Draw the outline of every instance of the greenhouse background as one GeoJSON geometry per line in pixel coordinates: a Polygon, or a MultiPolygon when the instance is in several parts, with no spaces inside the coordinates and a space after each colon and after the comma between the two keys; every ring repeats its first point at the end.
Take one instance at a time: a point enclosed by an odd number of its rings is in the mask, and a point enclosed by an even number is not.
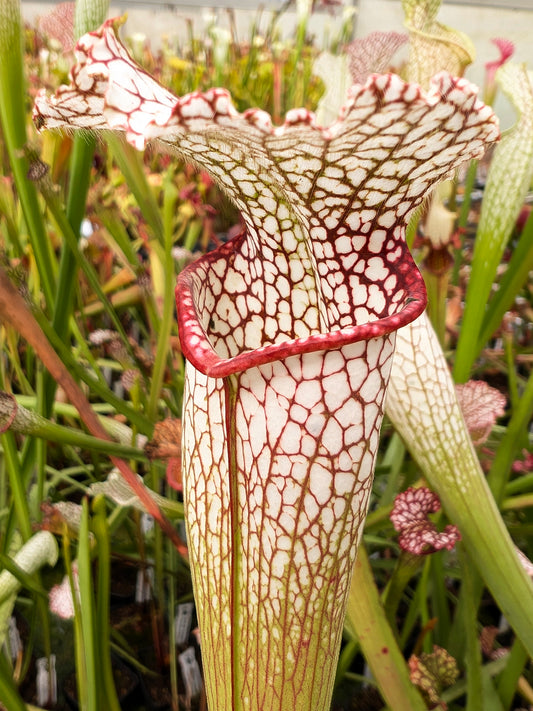
{"type": "MultiPolygon", "coordinates": [[[[239,35],[245,40],[261,8],[261,25],[266,26],[273,12],[283,8],[288,4],[278,0],[262,3],[251,2],[247,0],[218,0],[204,5],[180,0],[161,2],[154,0],[125,0],[111,4],[110,15],[128,13],[127,35],[145,35],[155,49],[163,37],[185,37],[185,18],[193,18],[195,31],[200,35],[214,15],[218,26],[227,27],[227,8],[234,9],[239,35]]],[[[515,46],[514,60],[533,67],[533,0],[517,0],[506,2],[499,0],[457,0],[443,3],[438,21],[467,33],[476,47],[477,59],[466,71],[466,76],[479,86],[483,83],[485,58],[494,56],[493,38],[502,37],[513,42],[515,46]]],[[[309,19],[308,32],[315,36],[319,47],[324,34],[338,27],[342,21],[343,8],[355,10],[354,37],[363,37],[374,31],[403,31],[403,14],[401,3],[394,0],[345,0],[342,9],[333,4],[317,5],[317,9],[309,19]]],[[[23,15],[30,22],[58,4],[44,0],[37,2],[22,2],[23,15]]],[[[495,107],[504,128],[512,124],[515,115],[504,96],[497,96],[495,107]]],[[[296,23],[296,12],[289,7],[279,28],[287,37],[293,34],[296,23]]]]}

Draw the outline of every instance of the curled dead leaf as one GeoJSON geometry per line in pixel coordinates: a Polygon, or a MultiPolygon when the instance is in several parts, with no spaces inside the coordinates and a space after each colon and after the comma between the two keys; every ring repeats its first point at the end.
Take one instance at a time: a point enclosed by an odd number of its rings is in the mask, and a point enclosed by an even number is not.
{"type": "Polygon", "coordinates": [[[176,418],[168,418],[155,425],[153,437],[145,446],[145,453],[150,460],[155,459],[160,459],[167,460],[167,481],[171,487],[182,492],[181,461],[181,447],[182,425],[181,420],[176,418]]]}

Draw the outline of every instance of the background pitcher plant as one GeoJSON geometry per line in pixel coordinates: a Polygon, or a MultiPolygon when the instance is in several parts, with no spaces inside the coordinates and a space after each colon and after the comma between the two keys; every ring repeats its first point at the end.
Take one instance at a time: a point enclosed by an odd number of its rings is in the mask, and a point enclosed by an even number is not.
{"type": "Polygon", "coordinates": [[[183,420],[184,484],[191,563],[201,634],[208,703],[212,711],[325,710],[329,708],[350,579],[367,508],[396,330],[416,318],[424,308],[426,291],[404,241],[407,222],[437,180],[448,177],[460,163],[479,156],[498,136],[497,120],[467,81],[440,73],[427,93],[393,75],[373,75],[363,84],[354,85],[337,121],[326,127],[317,126],[313,114],[296,108],[279,128],[260,109],[237,113],[226,90],[217,89],[176,98],[135,64],[117,38],[117,22],[108,22],[79,41],[71,87],[61,87],[54,98],[39,97],[34,110],[39,127],[119,130],[140,150],[151,140],[207,171],[241,211],[243,232],[182,271],[176,291],[182,350],[188,360],[183,420]]]}

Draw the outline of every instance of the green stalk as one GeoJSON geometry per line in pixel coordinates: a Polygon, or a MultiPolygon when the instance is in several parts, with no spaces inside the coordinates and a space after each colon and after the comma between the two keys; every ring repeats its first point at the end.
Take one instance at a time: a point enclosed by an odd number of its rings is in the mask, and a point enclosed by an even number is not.
{"type": "Polygon", "coordinates": [[[338,661],[334,688],[337,688],[349,672],[352,663],[360,649],[360,645],[355,632],[350,630],[350,624],[349,620],[346,620],[345,627],[345,635],[349,634],[350,638],[341,650],[338,661]]]}
{"type": "MultiPolygon", "coordinates": [[[[475,184],[477,173],[478,161],[471,161],[468,167],[464,183],[463,200],[457,223],[460,236],[468,223],[468,218],[472,201],[472,194],[475,184]]],[[[454,264],[452,278],[452,284],[458,285],[460,267],[463,260],[463,243],[459,248],[454,251],[454,264]]]]}
{"type": "Polygon", "coordinates": [[[111,209],[102,209],[98,211],[98,218],[114,241],[113,249],[116,253],[117,249],[121,254],[121,258],[131,267],[134,272],[139,269],[139,264],[138,255],[127,229],[121,218],[120,213],[116,212],[111,209]]]}
{"type": "MultiPolygon", "coordinates": [[[[441,693],[441,700],[449,704],[463,696],[467,690],[467,681],[461,678],[461,680],[441,693]]],[[[482,671],[484,679],[490,678],[497,675],[504,667],[507,660],[503,657],[484,665],[482,671]]],[[[490,708],[490,711],[503,711],[501,704],[498,710],[493,704],[490,708]]],[[[488,705],[483,711],[489,711],[488,705]]],[[[456,708],[454,705],[452,708],[456,708]]]]}
{"type": "Polygon", "coordinates": [[[515,547],[488,486],[471,441],[458,404],[446,360],[435,334],[424,316],[397,333],[395,357],[390,379],[387,401],[387,413],[432,487],[439,495],[447,516],[459,527],[467,550],[485,583],[529,653],[533,655],[533,585],[517,558],[515,547]]]}
{"type": "MultiPolygon", "coordinates": [[[[126,425],[117,421],[118,420],[106,416],[115,414],[115,409],[111,404],[104,402],[96,402],[91,404],[96,413],[98,413],[100,420],[110,435],[115,436],[118,441],[124,444],[129,443],[133,440],[133,431],[126,425]]],[[[79,420],[80,416],[79,413],[74,406],[66,402],[54,401],[53,414],[69,419],[74,419],[79,420]]],[[[32,395],[16,395],[15,397],[17,404],[30,410],[36,410],[37,404],[36,397],[32,395]]]]}
{"type": "Polygon", "coordinates": [[[392,508],[392,504],[386,504],[388,505],[381,506],[377,509],[369,513],[365,521],[365,532],[369,533],[377,529],[381,529],[383,525],[389,523],[389,519],[392,508]]]}
{"type": "Polygon", "coordinates": [[[501,502],[508,479],[512,464],[516,456],[518,448],[527,429],[533,413],[533,371],[529,377],[525,388],[508,424],[493,461],[487,480],[496,501],[501,502]]]}
{"type": "MultiPolygon", "coordinates": [[[[160,612],[165,608],[165,598],[166,594],[164,582],[164,544],[165,540],[159,527],[155,525],[153,533],[154,585],[155,595],[157,602],[157,609],[154,613],[158,623],[160,619],[160,612]]],[[[152,475],[151,483],[153,491],[160,491],[161,487],[161,474],[165,473],[161,463],[153,462],[150,468],[152,475]]]]}
{"type": "MultiPolygon", "coordinates": [[[[40,520],[41,514],[40,508],[44,495],[46,478],[47,444],[46,440],[42,438],[35,439],[31,438],[27,438],[25,442],[29,457],[32,449],[35,453],[36,487],[37,495],[33,503],[33,511],[31,511],[34,520],[40,520]]],[[[37,398],[39,405],[39,411],[43,412],[47,409],[45,392],[47,379],[49,380],[49,374],[43,368],[41,363],[38,363],[36,370],[36,388],[37,398]]]]}
{"type": "Polygon", "coordinates": [[[532,211],[521,234],[518,242],[514,248],[505,273],[502,278],[497,291],[489,302],[482,324],[478,342],[476,355],[478,355],[501,324],[504,314],[512,305],[516,296],[527,280],[529,274],[533,267],[533,211],[532,211]]]}
{"type": "Polygon", "coordinates": [[[510,709],[514,697],[516,693],[517,685],[526,665],[529,661],[529,656],[523,645],[519,639],[515,639],[509,655],[508,655],[506,665],[499,676],[497,683],[497,689],[503,706],[506,711],[510,709]]]}
{"type": "Polygon", "coordinates": [[[447,589],[447,572],[445,568],[445,552],[437,552],[429,557],[429,565],[431,573],[431,594],[432,614],[438,621],[437,625],[433,632],[434,640],[437,645],[445,647],[445,639],[451,623],[448,594],[447,589]]]}
{"type": "Polygon", "coordinates": [[[406,552],[402,552],[399,557],[394,571],[383,593],[382,599],[386,616],[392,626],[395,622],[397,610],[402,598],[404,592],[409,582],[420,569],[424,561],[423,556],[416,556],[406,552]]]}
{"type": "Polygon", "coordinates": [[[416,586],[414,593],[411,598],[407,613],[403,621],[403,624],[401,629],[399,642],[402,649],[405,649],[409,641],[416,632],[415,626],[418,625],[419,617],[419,610],[423,603],[423,585],[419,582],[416,586]]]}
{"type": "Polygon", "coordinates": [[[6,247],[11,253],[11,255],[21,260],[25,251],[21,241],[19,233],[19,223],[17,205],[10,185],[5,181],[0,184],[0,215],[2,215],[5,228],[2,235],[2,239],[6,247]]]}
{"type": "Polygon", "coordinates": [[[299,0],[297,3],[298,11],[294,63],[294,69],[288,86],[286,107],[291,108],[303,105],[303,76],[302,57],[311,7],[309,0],[299,0]]]}
{"type": "Polygon", "coordinates": [[[504,360],[507,373],[507,383],[510,406],[513,411],[515,410],[520,398],[517,372],[515,360],[515,351],[513,342],[514,340],[513,335],[507,330],[503,330],[502,337],[504,352],[504,360]]]}
{"type": "Polygon", "coordinates": [[[518,496],[506,499],[502,502],[501,507],[502,511],[518,510],[528,508],[533,506],[533,494],[532,493],[521,496],[518,496]]]}
{"type": "Polygon", "coordinates": [[[144,170],[142,155],[126,142],[122,136],[111,132],[106,132],[106,141],[118,166],[135,198],[143,216],[152,230],[154,236],[162,245],[164,242],[164,232],[160,209],[149,185],[144,170]]]}
{"type": "Polygon", "coordinates": [[[533,472],[528,474],[523,474],[518,478],[512,480],[506,485],[504,495],[507,498],[517,494],[530,493],[533,491],[533,472]]]}
{"type": "Polygon", "coordinates": [[[103,452],[112,456],[142,461],[146,460],[146,455],[142,451],[135,447],[100,439],[75,429],[59,425],[17,404],[14,398],[7,393],[0,391],[0,428],[8,427],[14,431],[33,437],[42,438],[43,440],[56,442],[89,450],[103,452]]]}
{"type": "Polygon", "coordinates": [[[87,678],[85,662],[85,656],[80,598],[78,594],[78,582],[75,580],[70,548],[70,538],[67,524],[65,523],[63,527],[62,544],[64,564],[69,581],[73,603],[74,613],[73,621],[76,677],[76,682],[78,697],[79,707],[81,711],[85,711],[86,706],[84,701],[87,697],[87,678]]]}
{"type": "MultiPolygon", "coordinates": [[[[95,145],[94,135],[74,135],[69,174],[70,179],[65,216],[75,236],[79,237],[81,223],[84,216],[95,145]]],[[[72,313],[74,289],[77,281],[76,258],[72,243],[64,246],[61,257],[58,280],[57,297],[52,324],[61,339],[66,339],[69,320],[72,313]]],[[[108,0],[77,0],[75,12],[75,34],[76,40],[87,32],[96,29],[105,19],[108,8],[108,0]]],[[[48,377],[47,394],[48,401],[45,405],[44,415],[48,415],[55,388],[54,380],[48,377]]]]}
{"type": "Polygon", "coordinates": [[[12,672],[3,652],[0,652],[0,697],[6,709],[10,711],[27,711],[28,708],[19,695],[17,687],[12,678],[12,672]]]}
{"type": "Polygon", "coordinates": [[[483,697],[478,711],[504,711],[504,710],[494,684],[492,672],[488,664],[482,667],[483,697]]]}
{"type": "Polygon", "coordinates": [[[71,374],[87,385],[93,393],[97,395],[105,402],[114,408],[117,412],[122,414],[144,434],[150,434],[153,429],[153,423],[142,413],[136,410],[129,404],[115,394],[105,383],[98,379],[84,368],[73,355],[71,349],[65,345],[57,335],[41,312],[34,310],[33,314],[50,344],[67,367],[71,374]]]}
{"type": "Polygon", "coordinates": [[[347,619],[351,628],[355,631],[363,653],[378,684],[381,693],[389,707],[395,711],[425,711],[426,706],[418,691],[411,682],[405,660],[384,612],[374,580],[372,571],[364,543],[360,542],[347,607],[347,619]]]}
{"type": "MultiPolygon", "coordinates": [[[[406,449],[404,444],[397,432],[394,432],[389,442],[384,457],[380,465],[389,469],[386,480],[387,482],[386,487],[379,500],[379,510],[388,505],[393,503],[396,494],[399,490],[399,480],[404,462],[406,449]]],[[[365,530],[368,530],[368,526],[369,520],[367,515],[365,526],[365,530]]],[[[384,518],[388,518],[388,510],[384,518]]],[[[377,510],[368,515],[376,514],[377,510]]]]}
{"type": "Polygon", "coordinates": [[[448,271],[444,274],[433,274],[429,269],[424,269],[423,274],[428,297],[428,313],[440,343],[444,345],[446,333],[446,320],[447,298],[449,279],[448,271]]]}
{"type": "Polygon", "coordinates": [[[462,573],[462,587],[461,591],[464,602],[462,609],[461,625],[466,639],[466,652],[465,659],[467,682],[467,711],[482,711],[479,705],[483,699],[483,686],[481,669],[482,665],[481,654],[478,637],[477,622],[477,615],[478,601],[475,589],[475,580],[478,576],[471,570],[471,562],[462,545],[458,544],[462,573]]]}
{"type": "MultiPolygon", "coordinates": [[[[178,194],[177,190],[171,182],[172,174],[168,173],[164,193],[163,215],[164,219],[164,251],[162,255],[162,263],[164,278],[162,303],[163,310],[158,329],[157,349],[152,373],[147,411],[147,416],[151,421],[155,421],[157,417],[158,404],[170,347],[170,337],[174,320],[174,291],[175,285],[174,262],[172,257],[173,235],[173,216],[178,194]]],[[[157,255],[157,245],[153,245],[157,255]]]]}
{"type": "Polygon", "coordinates": [[[423,651],[427,653],[431,653],[433,645],[432,632],[430,624],[430,616],[428,608],[428,591],[429,585],[428,581],[429,575],[429,565],[430,561],[426,558],[423,562],[422,571],[417,585],[419,596],[419,601],[417,607],[419,613],[421,626],[425,633],[422,641],[423,647],[423,651]]]}
{"type": "Polygon", "coordinates": [[[108,524],[106,516],[106,507],[104,497],[98,495],[93,502],[94,514],[92,524],[98,547],[98,581],[95,628],[98,651],[99,664],[103,683],[101,687],[101,702],[105,703],[106,711],[121,711],[113,676],[110,649],[109,610],[110,582],[110,569],[111,553],[108,524]]]}
{"type": "MultiPolygon", "coordinates": [[[[40,183],[41,192],[49,209],[58,225],[75,261],[86,277],[92,290],[104,306],[105,310],[115,329],[121,335],[125,348],[132,350],[121,322],[103,290],[94,267],[87,261],[77,248],[77,238],[62,209],[48,176],[44,176],[40,183]]],[[[69,314],[67,312],[64,317],[68,318],[69,314]]],[[[62,338],[59,332],[57,337],[62,338]]]]}
{"type": "Polygon", "coordinates": [[[89,518],[88,503],[85,498],[82,503],[82,512],[80,524],[78,547],[78,571],[80,602],[81,630],[84,650],[83,659],[84,672],[83,677],[86,681],[85,696],[78,699],[81,711],[101,711],[99,700],[99,693],[101,681],[98,673],[97,650],[97,643],[95,637],[95,606],[91,570],[91,536],[89,526],[89,518]]]}
{"type": "Polygon", "coordinates": [[[486,184],[476,238],[471,271],[466,294],[462,325],[455,357],[454,376],[457,383],[466,381],[478,352],[481,331],[487,304],[497,269],[532,180],[533,172],[533,87],[524,65],[508,63],[500,68],[498,75],[502,88],[514,104],[519,114],[519,119],[512,129],[505,133],[493,156],[486,184]]]}
{"type": "Polygon", "coordinates": [[[21,533],[23,540],[27,540],[31,537],[32,531],[32,527],[29,509],[27,494],[24,488],[24,477],[22,476],[20,459],[17,451],[17,447],[13,433],[7,432],[1,436],[1,440],[4,457],[9,480],[13,505],[16,513],[17,525],[21,533]]]}
{"type": "MultiPolygon", "coordinates": [[[[178,705],[178,687],[177,664],[177,656],[174,617],[176,608],[176,602],[175,585],[170,583],[168,593],[168,618],[170,621],[168,626],[169,634],[169,655],[170,677],[170,683],[172,698],[178,705]]],[[[167,550],[169,558],[169,564],[171,579],[173,582],[177,567],[176,564],[177,557],[177,553],[175,549],[172,545],[168,545],[167,550]]]]}
{"type": "MultiPolygon", "coordinates": [[[[94,137],[87,135],[75,135],[71,158],[70,171],[70,182],[65,217],[76,240],[68,240],[64,243],[60,263],[57,290],[57,299],[52,322],[53,327],[61,338],[66,339],[69,321],[73,308],[73,299],[75,287],[77,283],[77,270],[78,260],[74,251],[75,241],[79,238],[80,226],[85,210],[85,203],[88,191],[90,173],[95,143],[94,137]]],[[[54,385],[53,380],[49,381],[54,385]]]]}
{"type": "Polygon", "coordinates": [[[26,90],[24,72],[20,8],[18,0],[3,0],[0,4],[0,122],[13,173],[15,183],[22,208],[47,306],[51,309],[55,302],[55,266],[41,213],[41,209],[34,184],[26,177],[31,164],[23,152],[28,140],[26,129],[26,90]]]}
{"type": "MultiPolygon", "coordinates": [[[[5,468],[3,458],[3,454],[2,441],[0,438],[0,512],[5,512],[8,508],[8,491],[7,474],[5,468]]],[[[3,537],[5,533],[5,529],[0,528],[0,537],[3,537]]],[[[2,549],[0,545],[0,550],[2,549]]]]}
{"type": "Polygon", "coordinates": [[[198,244],[199,237],[200,238],[203,226],[200,220],[196,220],[198,221],[191,222],[187,227],[186,233],[183,242],[184,249],[192,252],[198,244]]]}

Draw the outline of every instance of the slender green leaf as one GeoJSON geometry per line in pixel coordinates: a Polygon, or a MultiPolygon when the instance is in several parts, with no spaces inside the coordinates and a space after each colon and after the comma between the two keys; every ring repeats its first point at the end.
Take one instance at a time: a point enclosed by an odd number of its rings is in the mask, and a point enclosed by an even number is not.
{"type": "Polygon", "coordinates": [[[26,130],[26,93],[24,73],[20,8],[18,0],[1,0],[0,5],[0,121],[18,195],[20,200],[47,306],[51,308],[55,301],[55,278],[56,268],[47,237],[35,186],[27,177],[30,169],[30,162],[24,153],[24,149],[28,141],[26,130]]]}
{"type": "MultiPolygon", "coordinates": [[[[89,135],[78,135],[74,137],[70,165],[70,180],[65,217],[77,240],[80,232],[80,226],[85,213],[85,205],[88,193],[95,143],[94,137],[89,135]]],[[[66,340],[69,320],[72,313],[74,289],[77,282],[76,257],[76,245],[67,243],[62,252],[58,277],[57,296],[53,318],[53,327],[61,338],[66,340]]],[[[104,21],[108,8],[108,0],[77,0],[75,11],[75,24],[74,33],[77,38],[89,31],[95,29],[104,21]]],[[[43,416],[49,414],[56,385],[53,379],[48,376],[45,391],[46,400],[42,412],[43,416]]]]}
{"type": "Polygon", "coordinates": [[[494,685],[492,676],[485,665],[482,669],[482,681],[483,685],[482,690],[482,695],[476,707],[472,706],[472,709],[476,708],[476,711],[504,711],[504,708],[494,685]]]}
{"type": "Polygon", "coordinates": [[[112,663],[110,653],[110,632],[109,611],[111,551],[108,525],[106,515],[105,502],[103,497],[97,497],[93,503],[93,527],[98,547],[98,582],[96,606],[95,630],[98,649],[98,657],[103,687],[101,691],[101,702],[105,702],[107,711],[120,711],[120,705],[118,699],[112,672],[112,663]]]}
{"type": "Polygon", "coordinates": [[[516,296],[527,280],[530,272],[533,268],[533,211],[532,211],[521,234],[517,244],[514,248],[505,273],[500,282],[496,293],[489,302],[483,321],[478,343],[476,356],[482,350],[501,323],[505,313],[512,305],[516,296]]]}
{"type": "Polygon", "coordinates": [[[497,681],[497,687],[502,704],[506,711],[510,708],[517,689],[518,682],[525,668],[529,661],[529,656],[520,640],[516,639],[507,658],[507,663],[505,667],[502,671],[497,681]]]}
{"type": "MultiPolygon", "coordinates": [[[[155,360],[152,375],[147,410],[147,414],[150,419],[155,420],[157,416],[157,410],[170,348],[170,337],[174,321],[174,297],[175,279],[174,262],[172,255],[173,238],[171,216],[174,212],[176,201],[178,197],[177,190],[168,179],[164,193],[164,202],[163,206],[165,219],[164,242],[161,258],[163,274],[163,285],[162,312],[159,327],[155,360]]],[[[155,249],[155,255],[160,251],[155,249]]]]}
{"type": "Polygon", "coordinates": [[[126,142],[122,136],[107,132],[106,140],[115,160],[126,180],[129,188],[132,192],[141,210],[143,216],[152,230],[153,235],[162,245],[164,242],[164,233],[162,216],[153,193],[148,183],[144,169],[142,155],[126,142]]]}
{"type": "Polygon", "coordinates": [[[454,375],[456,382],[463,382],[468,379],[472,365],[479,351],[479,335],[497,269],[530,185],[533,175],[533,86],[530,75],[523,66],[507,62],[497,73],[502,90],[510,97],[520,115],[516,124],[504,135],[493,156],[486,184],[474,250],[471,272],[466,293],[464,314],[455,358],[454,375]]]}
{"type": "Polygon", "coordinates": [[[70,372],[86,384],[96,394],[122,414],[143,433],[150,434],[153,429],[153,423],[141,412],[136,410],[128,403],[116,395],[99,379],[90,371],[86,370],[73,354],[71,349],[64,344],[46,320],[42,313],[35,309],[34,314],[40,326],[54,349],[68,368],[70,372]]]}
{"type": "Polygon", "coordinates": [[[80,708],[84,711],[101,711],[99,700],[100,683],[98,671],[97,642],[95,638],[95,606],[91,568],[91,536],[89,526],[89,516],[88,503],[85,498],[82,503],[82,515],[80,525],[78,548],[78,565],[81,623],[84,653],[83,659],[84,663],[84,676],[86,680],[86,698],[79,698],[80,708]]]}
{"type": "Polygon", "coordinates": [[[475,574],[470,565],[470,560],[463,547],[460,543],[458,547],[461,565],[462,592],[464,603],[461,623],[466,642],[466,652],[465,656],[467,683],[467,711],[482,711],[483,695],[482,663],[481,650],[479,645],[477,623],[477,612],[478,602],[474,587],[475,574]]]}
{"type": "Polygon", "coordinates": [[[10,711],[27,711],[28,708],[19,695],[17,687],[12,677],[12,672],[2,650],[0,653],[0,697],[6,709],[10,711]]]}
{"type": "Polygon", "coordinates": [[[387,704],[395,711],[425,711],[426,706],[418,691],[410,681],[408,669],[394,633],[389,625],[377,591],[365,546],[361,543],[359,548],[348,600],[347,613],[347,620],[350,627],[355,632],[362,650],[387,704]]]}
{"type": "MultiPolygon", "coordinates": [[[[79,251],[77,247],[77,238],[64,212],[63,212],[49,180],[46,175],[40,182],[41,191],[46,201],[46,203],[58,225],[68,246],[71,250],[75,262],[83,272],[88,281],[91,288],[101,302],[114,327],[121,336],[125,347],[131,350],[128,339],[121,322],[109,300],[106,296],[100,284],[97,273],[94,268],[84,257],[79,251]]],[[[57,334],[61,337],[60,333],[57,334]]]]}
{"type": "Polygon", "coordinates": [[[487,480],[497,502],[501,501],[510,472],[512,463],[516,456],[522,437],[526,432],[533,415],[533,370],[528,379],[526,386],[512,415],[493,461],[487,480]]]}

